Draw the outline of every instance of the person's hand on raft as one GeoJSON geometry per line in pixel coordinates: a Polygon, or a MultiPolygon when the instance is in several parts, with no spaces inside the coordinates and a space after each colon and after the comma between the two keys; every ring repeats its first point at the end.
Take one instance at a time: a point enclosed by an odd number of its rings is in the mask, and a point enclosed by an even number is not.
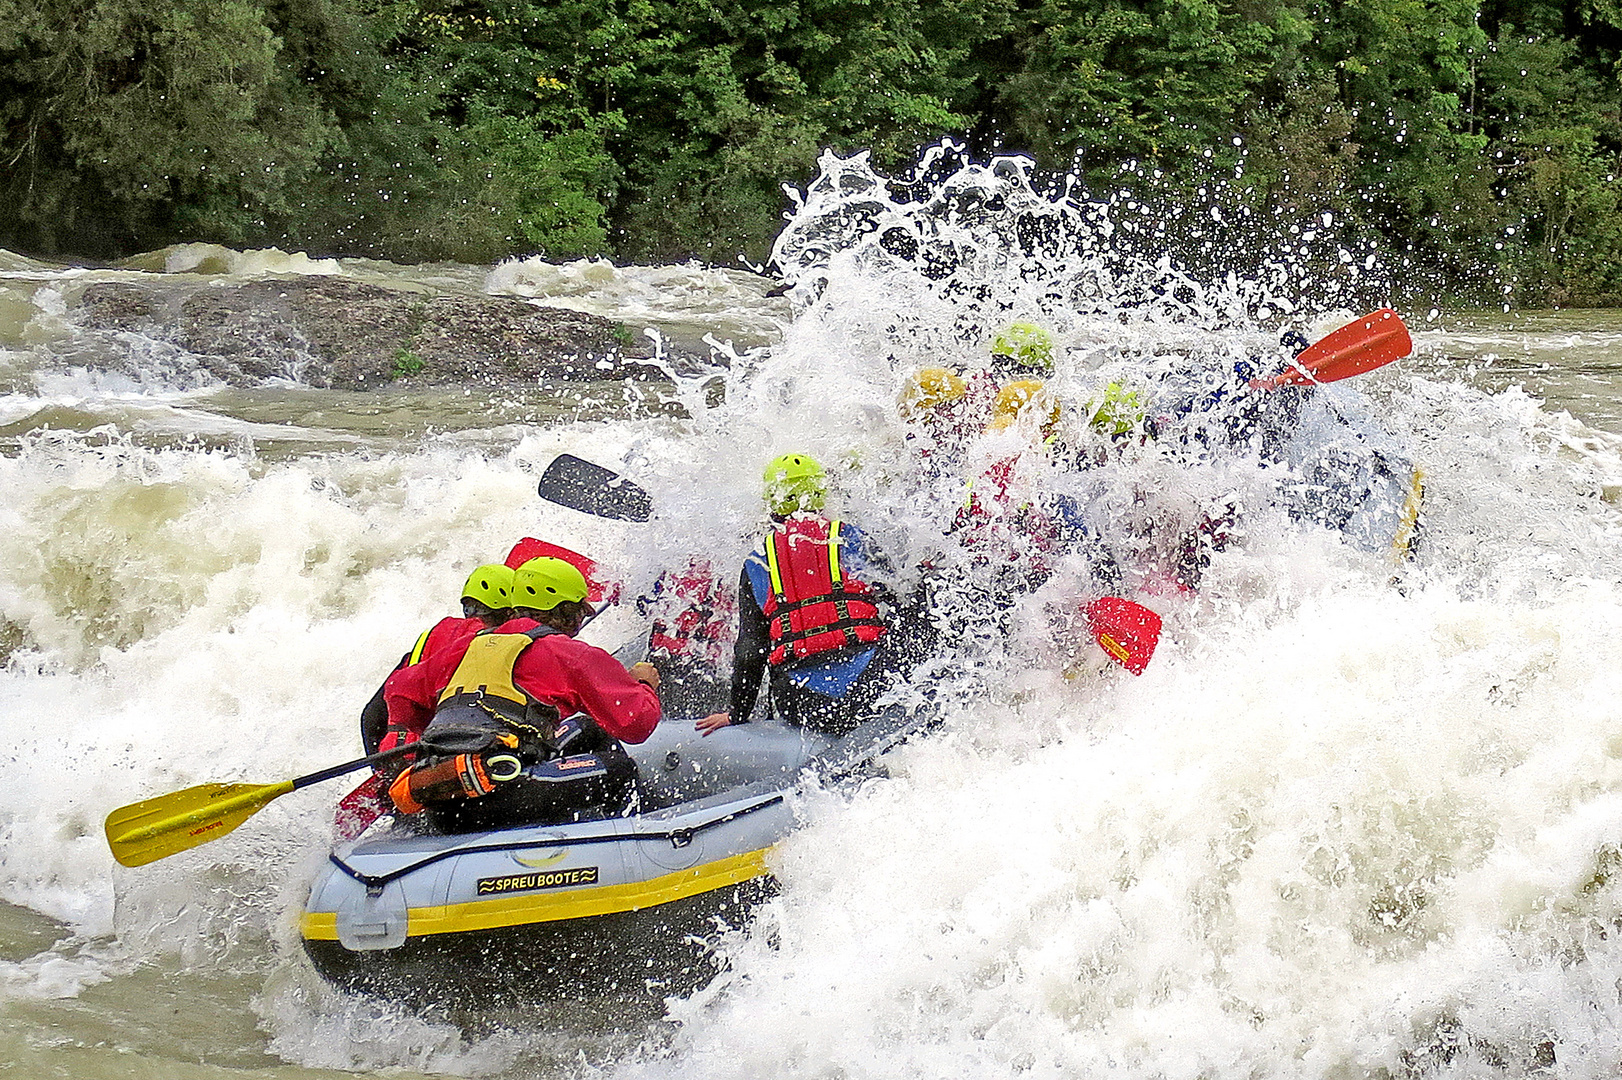
{"type": "Polygon", "coordinates": [[[723,727],[730,726],[732,722],[728,712],[719,712],[703,717],[696,721],[695,728],[703,736],[707,736],[723,727]]]}
{"type": "Polygon", "coordinates": [[[660,685],[660,676],[658,670],[650,663],[643,661],[632,665],[627,669],[628,673],[632,678],[645,684],[657,692],[660,685]]]}

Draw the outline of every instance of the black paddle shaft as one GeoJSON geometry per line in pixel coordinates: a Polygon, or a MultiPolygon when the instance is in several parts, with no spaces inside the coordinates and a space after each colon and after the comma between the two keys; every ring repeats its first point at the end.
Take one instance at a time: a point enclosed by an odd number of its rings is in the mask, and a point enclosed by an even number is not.
{"type": "Polygon", "coordinates": [[[615,520],[646,522],[652,515],[652,500],[646,491],[631,481],[608,469],[568,454],[562,454],[552,461],[539,481],[538,493],[544,500],[595,516],[615,520]]]}
{"type": "Polygon", "coordinates": [[[420,748],[415,743],[410,743],[311,773],[294,779],[292,783],[294,790],[358,770],[369,765],[373,765],[397,758],[420,748]]]}

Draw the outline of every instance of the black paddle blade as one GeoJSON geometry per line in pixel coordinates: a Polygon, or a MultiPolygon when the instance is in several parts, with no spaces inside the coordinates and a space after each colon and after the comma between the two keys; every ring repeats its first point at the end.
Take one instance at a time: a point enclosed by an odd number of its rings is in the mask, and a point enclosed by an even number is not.
{"type": "Polygon", "coordinates": [[[543,499],[581,512],[608,519],[638,522],[648,522],[652,512],[652,500],[646,491],[631,481],[610,470],[569,454],[562,454],[552,461],[543,474],[537,492],[543,499]]]}

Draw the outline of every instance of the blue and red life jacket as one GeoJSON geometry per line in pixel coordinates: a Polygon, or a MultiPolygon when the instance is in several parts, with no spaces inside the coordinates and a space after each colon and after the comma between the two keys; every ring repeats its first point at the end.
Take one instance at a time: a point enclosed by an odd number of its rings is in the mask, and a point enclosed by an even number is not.
{"type": "Polygon", "coordinates": [[[840,566],[840,522],[809,516],[794,516],[783,523],[766,538],[765,550],[770,592],[762,609],[769,620],[770,665],[791,667],[817,657],[873,644],[887,632],[867,583],[846,576],[840,566]]]}

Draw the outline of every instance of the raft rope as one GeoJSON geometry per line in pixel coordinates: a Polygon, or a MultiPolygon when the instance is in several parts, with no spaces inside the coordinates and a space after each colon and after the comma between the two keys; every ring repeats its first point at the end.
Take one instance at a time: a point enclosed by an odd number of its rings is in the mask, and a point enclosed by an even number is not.
{"type": "Polygon", "coordinates": [[[474,853],[562,847],[622,841],[667,840],[675,849],[687,846],[696,834],[785,801],[785,792],[780,791],[758,801],[696,825],[664,831],[590,835],[579,837],[556,837],[526,841],[483,844],[451,847],[391,871],[377,875],[367,874],[348,864],[335,853],[329,853],[329,860],[340,870],[366,887],[369,893],[379,892],[389,883],[407,874],[448,858],[474,853]]]}

